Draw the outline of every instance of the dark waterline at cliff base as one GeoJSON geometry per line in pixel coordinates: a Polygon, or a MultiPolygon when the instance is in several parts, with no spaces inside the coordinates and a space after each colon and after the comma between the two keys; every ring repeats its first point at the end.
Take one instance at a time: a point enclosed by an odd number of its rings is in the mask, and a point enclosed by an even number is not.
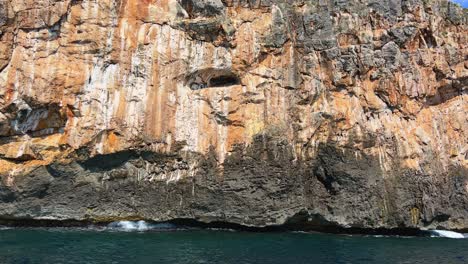
{"type": "Polygon", "coordinates": [[[294,233],[290,232],[264,233],[198,230],[184,231],[136,232],[125,232],[67,229],[26,229],[10,229],[0,230],[0,264],[16,263],[61,263],[65,264],[80,263],[200,263],[384,263],[468,263],[468,240],[424,237],[387,237],[334,235],[314,233],[294,233]]]}

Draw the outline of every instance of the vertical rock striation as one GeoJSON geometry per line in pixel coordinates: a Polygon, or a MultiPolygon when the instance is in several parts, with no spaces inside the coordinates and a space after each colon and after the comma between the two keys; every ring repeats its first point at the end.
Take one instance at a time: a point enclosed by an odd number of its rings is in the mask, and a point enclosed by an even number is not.
{"type": "Polygon", "coordinates": [[[296,223],[303,227],[426,228],[468,229],[468,42],[467,11],[447,0],[265,0],[0,0],[0,220],[43,219],[105,221],[120,219],[150,219],[156,221],[191,219],[206,222],[226,222],[256,227],[296,223]]]}

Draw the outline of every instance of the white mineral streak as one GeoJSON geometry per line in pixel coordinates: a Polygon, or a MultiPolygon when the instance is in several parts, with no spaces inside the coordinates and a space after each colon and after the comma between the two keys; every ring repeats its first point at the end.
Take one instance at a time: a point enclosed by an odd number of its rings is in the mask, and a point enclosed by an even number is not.
{"type": "MultiPolygon", "coordinates": [[[[152,48],[141,45],[139,45],[136,51],[131,58],[131,69],[124,86],[126,106],[125,113],[125,123],[133,136],[139,136],[139,131],[144,125],[144,114],[146,110],[146,103],[149,86],[149,83],[152,79],[152,48]]],[[[144,24],[139,30],[141,35],[145,34],[146,27],[144,24]]]]}
{"type": "MultiPolygon", "coordinates": [[[[118,102],[112,100],[119,100],[120,93],[117,93],[115,89],[120,82],[119,75],[120,68],[118,64],[108,64],[109,54],[113,47],[112,39],[115,33],[116,27],[99,27],[98,34],[102,36],[107,36],[104,49],[100,52],[104,59],[97,57],[89,59],[86,55],[86,59],[90,66],[85,68],[86,74],[85,82],[81,93],[74,104],[75,108],[80,110],[80,116],[74,117],[69,121],[71,126],[81,123],[81,127],[93,130],[92,138],[96,137],[96,152],[102,154],[104,150],[102,134],[99,133],[111,129],[111,121],[115,113],[118,102]]],[[[99,10],[99,3],[92,1],[84,1],[83,6],[88,19],[94,20],[98,20],[100,15],[99,10]]],[[[70,133],[76,136],[71,138],[79,138],[76,142],[71,141],[72,145],[78,145],[85,140],[89,140],[89,138],[84,138],[81,130],[72,130],[70,133]]],[[[106,17],[107,21],[102,20],[101,23],[106,24],[115,25],[117,20],[114,3],[110,17],[106,17]]]]}
{"type": "Polygon", "coordinates": [[[198,141],[200,132],[199,125],[199,118],[203,102],[197,98],[193,91],[189,89],[183,84],[177,84],[177,92],[179,100],[177,107],[176,114],[176,123],[175,125],[176,129],[176,133],[175,137],[177,141],[184,141],[187,143],[184,147],[184,150],[189,151],[199,151],[198,146],[200,145],[198,141]]]}

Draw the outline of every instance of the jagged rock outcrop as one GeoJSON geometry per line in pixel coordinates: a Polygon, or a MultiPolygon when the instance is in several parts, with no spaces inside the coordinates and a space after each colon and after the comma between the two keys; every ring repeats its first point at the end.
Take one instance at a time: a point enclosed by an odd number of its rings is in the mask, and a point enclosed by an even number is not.
{"type": "Polygon", "coordinates": [[[468,229],[468,95],[468,42],[467,11],[446,0],[344,0],[296,1],[274,0],[0,0],[0,220],[39,219],[107,221],[119,219],[150,219],[156,221],[191,219],[207,222],[217,221],[256,226],[296,223],[305,227],[333,226],[367,228],[429,228],[468,229]]]}

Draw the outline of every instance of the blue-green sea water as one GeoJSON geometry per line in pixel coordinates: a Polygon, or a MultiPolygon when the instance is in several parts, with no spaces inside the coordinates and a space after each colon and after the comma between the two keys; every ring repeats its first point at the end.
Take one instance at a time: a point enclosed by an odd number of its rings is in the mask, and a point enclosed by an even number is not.
{"type": "Polygon", "coordinates": [[[458,263],[468,263],[468,239],[459,239],[420,237],[386,237],[334,235],[314,233],[260,233],[207,230],[132,232],[126,232],[71,229],[0,229],[0,263],[24,264],[41,263],[67,264],[78,263],[186,263],[292,263],[377,263],[381,264],[392,263],[441,263],[445,264],[458,263]]]}

